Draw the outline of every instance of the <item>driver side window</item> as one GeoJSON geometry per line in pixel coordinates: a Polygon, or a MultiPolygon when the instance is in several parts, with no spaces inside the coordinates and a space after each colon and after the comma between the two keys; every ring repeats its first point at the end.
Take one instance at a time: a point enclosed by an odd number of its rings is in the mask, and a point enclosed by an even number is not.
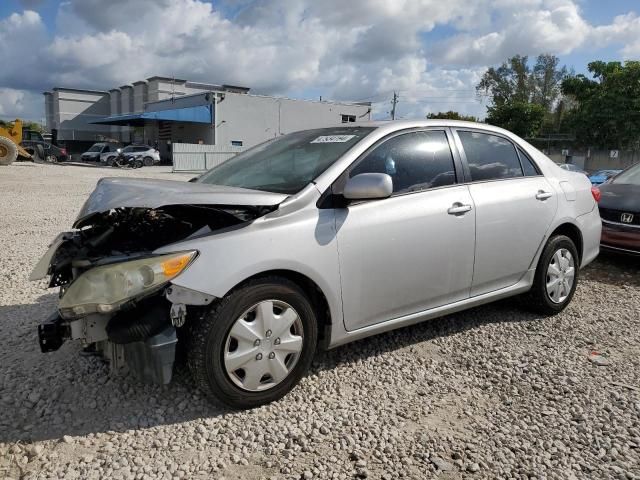
{"type": "Polygon", "coordinates": [[[368,154],[349,171],[349,178],[362,173],[387,173],[393,180],[393,194],[399,194],[456,184],[454,162],[445,131],[423,131],[403,134],[394,137],[384,142],[368,154]]]}

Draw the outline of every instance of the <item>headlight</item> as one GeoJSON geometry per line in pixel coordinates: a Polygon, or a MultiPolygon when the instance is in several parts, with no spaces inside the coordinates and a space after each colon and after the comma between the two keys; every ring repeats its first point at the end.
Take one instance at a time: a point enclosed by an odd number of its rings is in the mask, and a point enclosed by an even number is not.
{"type": "Polygon", "coordinates": [[[97,312],[106,313],[116,310],[119,306],[130,299],[155,290],[174,278],[187,268],[196,255],[197,251],[190,251],[158,256],[97,267],[84,273],[73,282],[65,292],[59,304],[59,309],[61,316],[68,319],[78,317],[97,312]]]}

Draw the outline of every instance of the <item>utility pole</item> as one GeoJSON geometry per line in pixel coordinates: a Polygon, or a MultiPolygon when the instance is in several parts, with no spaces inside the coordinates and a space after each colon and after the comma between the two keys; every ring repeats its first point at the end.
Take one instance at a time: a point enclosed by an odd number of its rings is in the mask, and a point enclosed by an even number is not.
{"type": "Polygon", "coordinates": [[[397,102],[398,104],[398,95],[394,90],[392,102],[391,119],[394,120],[395,120],[396,108],[397,102]]]}

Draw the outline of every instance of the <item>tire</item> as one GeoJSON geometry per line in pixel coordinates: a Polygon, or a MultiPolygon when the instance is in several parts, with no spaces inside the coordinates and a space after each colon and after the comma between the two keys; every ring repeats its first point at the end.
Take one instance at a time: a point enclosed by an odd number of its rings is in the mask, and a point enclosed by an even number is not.
{"type": "MultiPolygon", "coordinates": [[[[535,311],[544,315],[553,315],[563,311],[573,298],[579,277],[579,256],[575,244],[569,237],[562,235],[555,235],[549,239],[540,257],[536,271],[532,288],[528,295],[528,305],[535,311]],[[570,287],[567,292],[566,284],[558,291],[550,293],[547,284],[556,278],[550,269],[550,264],[558,265],[558,254],[562,257],[560,261],[560,271],[567,268],[563,264],[567,262],[566,251],[570,254],[572,263],[573,275],[570,287]]],[[[570,278],[568,269],[562,278],[566,279],[570,278]]],[[[562,285],[562,279],[555,283],[562,285]]]]}
{"type": "Polygon", "coordinates": [[[293,389],[311,365],[317,344],[317,321],[311,302],[299,287],[291,281],[278,277],[266,277],[253,280],[235,289],[215,304],[199,319],[188,324],[187,363],[198,387],[206,393],[213,402],[237,409],[247,409],[257,407],[280,399],[293,389]],[[278,325],[277,321],[282,321],[276,312],[283,314],[290,307],[294,312],[287,316],[295,319],[289,328],[278,332],[275,328],[271,338],[260,320],[258,309],[252,310],[257,305],[264,307],[264,312],[268,310],[271,301],[271,315],[264,313],[273,322],[267,325],[278,325]],[[261,343],[253,339],[236,341],[233,335],[234,327],[241,322],[260,332],[261,343]],[[247,360],[234,370],[226,363],[228,356],[245,351],[247,360]],[[301,349],[291,355],[285,345],[291,346],[294,342],[301,349]],[[251,390],[250,383],[256,386],[251,390]]]}
{"type": "Polygon", "coordinates": [[[138,168],[142,168],[144,164],[142,160],[138,159],[135,159],[133,163],[133,168],[138,169],[138,168]]]}
{"type": "Polygon", "coordinates": [[[151,157],[147,156],[143,158],[144,166],[150,167],[149,166],[154,166],[154,159],[151,157]]]}
{"type": "Polygon", "coordinates": [[[18,150],[16,144],[11,140],[5,137],[0,137],[0,165],[9,165],[17,159],[18,155],[18,150]]]}
{"type": "Polygon", "coordinates": [[[111,156],[107,158],[106,163],[107,166],[113,166],[113,165],[115,158],[114,156],[111,156]]]}
{"type": "Polygon", "coordinates": [[[39,144],[36,144],[35,147],[35,152],[39,160],[40,159],[41,160],[45,158],[45,154],[43,146],[39,144]]]}

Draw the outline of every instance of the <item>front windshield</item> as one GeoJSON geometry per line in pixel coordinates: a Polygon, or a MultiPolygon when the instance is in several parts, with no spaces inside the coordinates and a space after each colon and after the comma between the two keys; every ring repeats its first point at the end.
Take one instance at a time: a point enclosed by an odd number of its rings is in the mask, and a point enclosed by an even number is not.
{"type": "Polygon", "coordinates": [[[103,146],[102,144],[95,144],[87,151],[90,152],[99,152],[102,150],[103,146]]]}
{"type": "Polygon", "coordinates": [[[621,173],[615,177],[613,179],[611,182],[617,184],[623,184],[640,185],[640,163],[636,165],[621,173]]]}
{"type": "Polygon", "coordinates": [[[296,132],[270,140],[232,158],[202,175],[197,181],[202,183],[237,187],[289,194],[295,194],[317,177],[353,146],[375,129],[371,127],[334,127],[296,132]]]}

